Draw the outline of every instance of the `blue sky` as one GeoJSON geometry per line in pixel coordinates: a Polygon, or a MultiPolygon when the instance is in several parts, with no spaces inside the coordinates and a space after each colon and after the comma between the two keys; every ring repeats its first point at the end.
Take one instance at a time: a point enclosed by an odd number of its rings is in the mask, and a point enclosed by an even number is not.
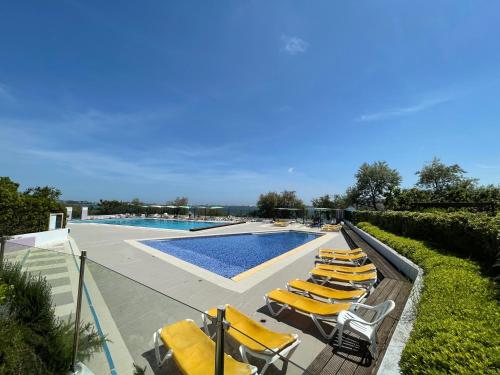
{"type": "Polygon", "coordinates": [[[89,1],[5,1],[0,4],[0,175],[6,175],[26,186],[49,185],[62,189],[64,199],[130,199],[138,197],[147,202],[161,202],[186,194],[193,203],[254,204],[261,191],[293,189],[306,201],[321,194],[343,192],[361,163],[384,160],[400,171],[405,187],[416,183],[415,171],[436,155],[447,163],[458,163],[482,183],[500,183],[500,3],[492,1],[355,1],[259,1],[175,2],[158,0],[109,2],[89,1]]]}

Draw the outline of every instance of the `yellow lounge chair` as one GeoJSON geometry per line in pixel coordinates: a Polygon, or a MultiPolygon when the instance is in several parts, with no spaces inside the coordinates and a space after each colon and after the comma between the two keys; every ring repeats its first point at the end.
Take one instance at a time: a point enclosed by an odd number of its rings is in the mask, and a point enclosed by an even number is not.
{"type": "Polygon", "coordinates": [[[367,259],[367,255],[363,252],[359,252],[361,253],[353,254],[336,254],[332,253],[332,254],[321,253],[320,256],[321,259],[328,262],[342,261],[357,265],[362,265],[367,259]]]}
{"type": "Polygon", "coordinates": [[[322,231],[332,231],[336,232],[340,231],[341,227],[340,225],[335,225],[325,224],[327,225],[323,225],[321,228],[322,231]]]}
{"type": "MultiPolygon", "coordinates": [[[[199,375],[214,374],[215,370],[215,344],[208,336],[204,334],[192,320],[186,319],[170,325],[167,325],[155,332],[153,338],[155,345],[155,354],[158,366],[161,367],[165,361],[172,357],[180,370],[185,375],[199,375]],[[168,350],[163,359],[160,358],[159,348],[162,342],[168,350]]],[[[227,354],[224,354],[224,373],[234,375],[249,375],[257,373],[257,367],[237,361],[227,354]]]]}
{"type": "Polygon", "coordinates": [[[377,272],[356,274],[351,274],[345,273],[326,270],[319,268],[315,268],[309,272],[311,278],[315,283],[319,282],[321,286],[327,282],[334,281],[338,281],[347,282],[355,286],[369,287],[373,285],[377,282],[377,272]]]}
{"type": "Polygon", "coordinates": [[[350,249],[331,249],[325,248],[327,249],[320,249],[319,252],[321,254],[331,254],[348,255],[352,255],[357,254],[362,252],[364,251],[360,248],[350,249]]]}
{"type": "Polygon", "coordinates": [[[273,316],[279,315],[284,309],[289,308],[303,313],[310,316],[314,323],[316,325],[322,336],[329,340],[332,338],[335,333],[334,327],[331,332],[327,333],[320,324],[319,320],[326,321],[334,321],[339,312],[346,310],[350,307],[351,303],[329,303],[316,300],[285,290],[279,289],[275,289],[264,296],[268,309],[273,316]],[[278,311],[274,311],[271,305],[271,301],[281,304],[282,306],[278,311]]]}
{"type": "Polygon", "coordinates": [[[275,221],[274,224],[274,226],[283,227],[285,227],[289,225],[289,223],[285,221],[275,221]]]}
{"type": "MultiPolygon", "coordinates": [[[[259,374],[263,375],[269,366],[277,360],[281,358],[289,359],[300,343],[297,334],[289,334],[279,333],[272,331],[248,317],[230,305],[226,305],[225,318],[230,325],[227,331],[228,334],[240,344],[239,349],[241,355],[244,361],[249,363],[247,356],[248,353],[253,356],[264,360],[265,364],[259,374]],[[250,339],[251,336],[254,340],[250,339]]],[[[217,315],[217,309],[214,308],[204,313],[203,318],[205,332],[209,335],[208,325],[217,315]]]]}
{"type": "Polygon", "coordinates": [[[324,269],[326,270],[347,273],[351,273],[355,274],[360,273],[371,272],[376,271],[376,266],[372,263],[367,264],[360,266],[344,266],[328,264],[322,264],[318,263],[317,265],[316,263],[316,268],[324,269]]]}
{"type": "Polygon", "coordinates": [[[331,303],[342,302],[359,302],[367,295],[367,291],[364,289],[344,290],[327,287],[310,282],[298,279],[287,282],[287,290],[302,293],[311,298],[315,296],[326,299],[331,303]]]}

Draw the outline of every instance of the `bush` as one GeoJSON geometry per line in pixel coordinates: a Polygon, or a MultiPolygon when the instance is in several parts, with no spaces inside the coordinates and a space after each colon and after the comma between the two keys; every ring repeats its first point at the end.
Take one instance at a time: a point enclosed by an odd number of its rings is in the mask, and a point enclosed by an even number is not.
{"type": "Polygon", "coordinates": [[[500,217],[492,217],[482,213],[459,212],[443,213],[435,212],[431,213],[400,211],[387,211],[383,212],[369,211],[354,211],[353,216],[354,223],[364,221],[369,222],[393,233],[431,242],[436,247],[447,250],[461,256],[478,260],[488,267],[492,266],[500,251],[500,217]]]}
{"type": "MultiPolygon", "coordinates": [[[[62,321],[55,316],[52,304],[51,287],[41,275],[36,277],[26,272],[22,271],[20,266],[5,262],[0,268],[0,285],[8,285],[8,288],[2,287],[2,296],[0,308],[0,374],[67,374],[71,360],[74,328],[74,320],[62,321]],[[14,369],[24,369],[26,365],[32,367],[28,372],[14,369]]],[[[78,359],[83,360],[88,359],[96,350],[100,350],[102,341],[91,324],[81,324],[78,359]]]]}
{"type": "Polygon", "coordinates": [[[500,310],[495,298],[495,287],[493,282],[480,274],[480,267],[472,261],[442,254],[420,241],[402,237],[389,233],[369,223],[361,222],[358,226],[422,267],[424,271],[424,285],[419,303],[413,330],[404,349],[400,363],[402,374],[496,374],[500,365],[500,336],[498,330],[500,323],[500,310]]]}
{"type": "Polygon", "coordinates": [[[42,187],[30,188],[23,192],[18,191],[19,185],[11,180],[7,177],[0,177],[0,236],[5,236],[42,231],[46,231],[48,227],[50,213],[65,212],[65,207],[57,201],[61,193],[56,189],[48,187],[42,187]]]}

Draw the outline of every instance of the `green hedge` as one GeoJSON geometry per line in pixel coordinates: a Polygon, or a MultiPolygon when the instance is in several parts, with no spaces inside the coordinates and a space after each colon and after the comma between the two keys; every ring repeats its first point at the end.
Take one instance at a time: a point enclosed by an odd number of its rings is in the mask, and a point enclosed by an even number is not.
{"type": "Polygon", "coordinates": [[[491,217],[486,214],[465,212],[439,213],[432,213],[401,211],[355,211],[352,218],[354,223],[366,221],[393,233],[430,242],[441,249],[445,249],[463,257],[472,258],[480,261],[489,267],[493,265],[500,251],[500,217],[491,217]]]}
{"type": "Polygon", "coordinates": [[[424,285],[416,314],[414,328],[404,349],[400,364],[403,374],[497,374],[500,363],[500,335],[498,329],[500,325],[500,310],[495,298],[495,284],[488,278],[481,275],[479,266],[475,262],[449,255],[444,255],[420,241],[394,235],[366,222],[360,222],[357,226],[380,240],[420,266],[424,271],[424,285]]]}

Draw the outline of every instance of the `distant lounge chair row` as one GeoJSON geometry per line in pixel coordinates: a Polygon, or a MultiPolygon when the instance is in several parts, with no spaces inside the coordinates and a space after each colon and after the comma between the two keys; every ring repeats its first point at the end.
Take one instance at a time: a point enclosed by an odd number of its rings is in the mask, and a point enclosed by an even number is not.
{"type": "Polygon", "coordinates": [[[290,224],[288,223],[290,222],[283,220],[278,219],[274,221],[274,226],[281,227],[286,227],[290,224]]]}
{"type": "Polygon", "coordinates": [[[321,230],[323,231],[330,232],[337,232],[341,230],[342,226],[339,224],[333,225],[335,224],[325,224],[321,226],[321,230]]]}
{"type": "MultiPolygon", "coordinates": [[[[338,331],[340,347],[342,340],[342,335],[345,330],[354,331],[371,344],[370,348],[373,354],[377,356],[376,341],[376,331],[378,326],[394,307],[394,301],[386,301],[376,306],[370,306],[360,303],[368,294],[368,290],[377,280],[377,272],[374,264],[352,265],[339,265],[329,262],[317,265],[309,272],[312,282],[298,279],[290,280],[286,286],[286,290],[278,288],[267,293],[264,298],[271,315],[276,316],[286,309],[291,309],[311,317],[322,336],[330,341],[338,331]],[[355,313],[359,307],[375,311],[375,317],[370,321],[366,321],[355,313]],[[352,286],[349,290],[327,286],[326,282],[333,283],[346,283],[352,286]],[[320,322],[335,322],[335,326],[328,333],[320,322]],[[280,306],[277,310],[273,308],[272,302],[280,306]]],[[[249,355],[266,361],[259,374],[264,374],[271,364],[282,358],[289,359],[301,342],[298,335],[274,332],[244,314],[231,305],[226,305],[225,318],[228,324],[227,334],[239,344],[239,352],[245,364],[224,353],[225,373],[238,375],[257,374],[258,368],[249,364],[249,355]]],[[[185,320],[165,326],[154,333],[155,355],[159,368],[172,357],[182,373],[190,375],[214,374],[215,343],[211,340],[210,327],[217,314],[217,308],[205,312],[202,316],[205,333],[191,320],[185,320]],[[159,347],[163,344],[167,349],[167,353],[161,359],[159,347]]],[[[322,249],[319,253],[320,260],[324,255],[348,257],[365,255],[361,249],[348,250],[322,249]]]]}

